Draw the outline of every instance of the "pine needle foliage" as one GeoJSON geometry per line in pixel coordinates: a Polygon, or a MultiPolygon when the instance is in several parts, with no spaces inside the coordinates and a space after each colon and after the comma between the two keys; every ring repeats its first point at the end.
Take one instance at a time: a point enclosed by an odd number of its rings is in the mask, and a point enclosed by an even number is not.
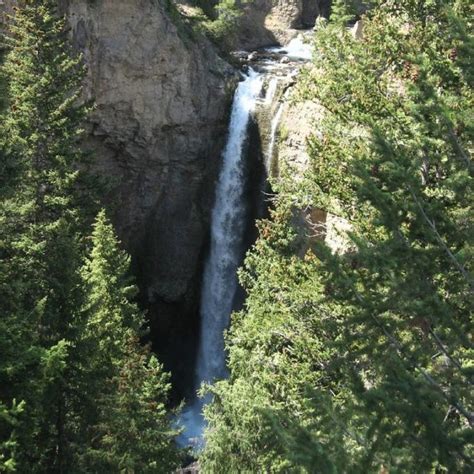
{"type": "Polygon", "coordinates": [[[214,403],[208,408],[207,446],[202,457],[204,472],[225,472],[220,466],[250,472],[473,472],[473,352],[472,339],[473,289],[472,168],[470,154],[473,145],[472,42],[469,1],[428,0],[412,2],[378,1],[363,17],[363,37],[356,40],[340,20],[321,27],[316,37],[315,63],[301,80],[300,99],[319,102],[326,111],[308,144],[310,162],[307,170],[289,170],[275,187],[279,192],[272,220],[261,223],[261,237],[248,257],[241,277],[249,296],[244,312],[234,316],[227,340],[231,378],[213,386],[214,403]],[[296,224],[303,209],[321,209],[348,222],[347,245],[342,253],[315,237],[313,221],[304,228],[296,224]],[[304,175],[295,182],[295,173],[304,175]]]}
{"type": "Polygon", "coordinates": [[[1,374],[2,400],[24,402],[24,408],[13,428],[18,447],[18,470],[25,472],[64,471],[71,458],[71,438],[69,418],[76,390],[74,380],[80,356],[75,342],[83,328],[84,321],[78,310],[82,303],[79,270],[81,263],[81,233],[85,227],[83,216],[87,213],[80,205],[82,192],[78,186],[78,167],[83,156],[78,145],[87,108],[78,103],[84,71],[80,58],[73,55],[67,40],[65,22],[57,16],[55,3],[51,1],[28,1],[16,13],[7,42],[9,50],[2,68],[2,76],[8,78],[8,107],[3,113],[1,126],[2,164],[0,170],[0,254],[0,299],[2,334],[6,341],[2,347],[1,374]]]}
{"type": "Polygon", "coordinates": [[[89,429],[92,442],[81,457],[82,472],[123,472],[168,473],[179,465],[180,454],[173,441],[179,432],[171,428],[170,415],[166,408],[168,392],[170,388],[168,376],[148,348],[140,346],[139,337],[143,331],[145,321],[143,315],[132,301],[138,290],[129,277],[130,258],[119,246],[113,227],[106,217],[105,211],[101,211],[97,217],[92,235],[92,248],[81,273],[86,289],[86,302],[84,310],[87,314],[87,323],[84,339],[90,353],[84,370],[87,393],[86,411],[92,415],[89,429]]]}
{"type": "Polygon", "coordinates": [[[57,13],[57,2],[52,0],[25,0],[12,19],[11,34],[7,40],[8,49],[1,76],[7,78],[8,92],[7,108],[1,115],[0,138],[0,471],[28,473],[139,472],[171,472],[180,461],[166,406],[168,379],[160,364],[140,342],[145,318],[132,300],[138,291],[128,275],[130,259],[119,247],[112,226],[101,211],[89,240],[90,224],[96,212],[96,191],[85,175],[85,155],[81,150],[82,126],[90,109],[80,98],[85,71],[81,57],[72,52],[65,20],[57,13]]]}

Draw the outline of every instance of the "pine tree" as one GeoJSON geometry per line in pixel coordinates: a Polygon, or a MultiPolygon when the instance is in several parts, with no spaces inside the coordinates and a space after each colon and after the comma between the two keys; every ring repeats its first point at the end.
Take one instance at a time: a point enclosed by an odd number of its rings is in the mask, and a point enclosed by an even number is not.
{"type": "Polygon", "coordinates": [[[140,346],[139,337],[143,333],[144,317],[132,299],[138,292],[129,275],[130,257],[120,249],[112,226],[102,210],[97,217],[92,235],[92,249],[82,272],[86,293],[87,328],[85,334],[85,344],[89,347],[90,355],[87,359],[86,378],[88,396],[91,400],[88,411],[95,415],[91,422],[90,443],[82,458],[83,469],[88,472],[132,472],[167,473],[176,468],[180,458],[173,441],[178,432],[172,428],[166,408],[167,394],[170,388],[168,376],[148,348],[140,346]]]}
{"type": "Polygon", "coordinates": [[[0,472],[15,472],[16,468],[16,455],[17,445],[13,429],[17,422],[17,416],[20,414],[24,407],[23,403],[18,404],[14,401],[11,407],[7,407],[0,401],[0,419],[2,423],[2,429],[0,445],[0,472]]]}
{"type": "Polygon", "coordinates": [[[81,249],[80,231],[83,226],[78,167],[82,154],[78,145],[82,133],[81,125],[88,108],[78,103],[84,71],[80,58],[73,55],[69,45],[64,21],[57,14],[55,1],[29,1],[17,11],[11,27],[11,36],[8,40],[9,51],[1,75],[8,78],[8,107],[2,118],[2,148],[0,228],[0,301],[2,324],[8,344],[2,348],[1,374],[2,398],[8,406],[14,400],[26,402],[14,429],[18,447],[17,465],[20,472],[65,472],[72,456],[71,439],[68,426],[71,414],[77,356],[75,342],[84,325],[78,310],[81,305],[80,277],[81,249]]]}
{"type": "Polygon", "coordinates": [[[137,290],[128,277],[129,257],[119,249],[114,233],[103,212],[99,214],[92,237],[92,250],[84,265],[89,219],[96,206],[88,196],[92,189],[81,178],[79,171],[85,158],[80,148],[82,125],[89,108],[80,101],[84,67],[69,45],[65,23],[57,14],[55,1],[28,0],[17,12],[11,29],[10,48],[2,72],[8,79],[8,107],[3,118],[1,139],[0,234],[0,463],[1,469],[22,472],[169,472],[180,461],[166,407],[166,397],[169,387],[167,376],[148,348],[140,345],[144,317],[132,300],[137,290]]]}
{"type": "Polygon", "coordinates": [[[242,280],[250,295],[244,313],[234,317],[228,339],[231,379],[213,386],[214,402],[208,409],[207,445],[202,458],[204,472],[218,472],[221,465],[252,471],[288,472],[472,472],[472,320],[472,170],[469,153],[473,143],[471,69],[469,59],[474,51],[466,1],[377,2],[364,18],[364,37],[357,41],[337,22],[318,32],[316,68],[308,71],[302,86],[302,98],[318,101],[326,110],[324,121],[308,146],[312,161],[303,179],[296,181],[284,175],[276,187],[279,192],[273,222],[262,222],[262,236],[247,260],[242,280]],[[304,207],[324,209],[350,222],[349,251],[338,255],[323,243],[313,242],[310,250],[301,258],[301,229],[295,228],[294,214],[304,207]]]}

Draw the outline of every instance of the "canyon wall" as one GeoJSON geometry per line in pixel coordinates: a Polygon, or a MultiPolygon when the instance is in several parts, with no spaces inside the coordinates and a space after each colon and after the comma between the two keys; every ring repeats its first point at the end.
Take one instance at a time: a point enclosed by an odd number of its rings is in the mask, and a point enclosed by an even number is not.
{"type": "MultiPolygon", "coordinates": [[[[139,280],[143,305],[148,309],[152,330],[152,338],[161,352],[179,360],[175,353],[181,351],[182,366],[190,365],[194,350],[202,259],[206,248],[215,182],[219,170],[221,150],[226,136],[229,109],[236,81],[235,71],[216,54],[215,49],[206,39],[190,30],[174,13],[170,4],[156,0],[59,0],[60,6],[69,19],[74,47],[83,54],[89,71],[84,89],[86,98],[94,101],[95,109],[90,119],[85,147],[90,150],[94,170],[107,179],[110,188],[106,201],[120,238],[133,258],[134,270],[139,280]],[[180,333],[184,329],[189,337],[180,333]]],[[[0,12],[12,12],[15,0],[4,0],[0,5],[0,12]]],[[[183,375],[174,367],[177,379],[183,375]]]]}
{"type": "Polygon", "coordinates": [[[148,287],[150,299],[157,295],[169,301],[175,301],[187,291],[190,269],[195,269],[204,237],[212,185],[218,168],[220,147],[225,134],[228,108],[232,93],[233,71],[214,53],[214,49],[201,37],[196,38],[186,26],[174,23],[160,2],[148,0],[76,0],[68,2],[67,9],[75,46],[84,53],[88,65],[87,96],[95,101],[96,107],[91,119],[88,145],[97,157],[96,164],[102,175],[112,179],[113,189],[109,196],[120,236],[131,251],[143,260],[149,257],[152,261],[143,263],[154,268],[148,287]]]}
{"type": "Polygon", "coordinates": [[[173,375],[177,386],[192,366],[196,341],[197,312],[203,255],[205,251],[215,182],[219,168],[221,151],[227,130],[227,116],[235,82],[234,71],[217,56],[213,47],[203,38],[197,36],[176,18],[172,22],[170,13],[161,2],[149,0],[73,0],[65,3],[75,46],[84,53],[88,66],[87,95],[95,101],[96,109],[92,116],[87,144],[96,157],[96,171],[110,179],[112,187],[107,199],[120,237],[132,255],[141,290],[142,303],[148,309],[152,332],[152,339],[166,363],[173,360],[173,375]]]}
{"type": "MultiPolygon", "coordinates": [[[[207,248],[210,215],[223,144],[226,136],[230,104],[237,78],[235,71],[218,56],[214,47],[179,18],[171,3],[164,0],[58,0],[69,20],[74,47],[83,54],[88,67],[84,97],[94,100],[95,108],[88,125],[88,136],[85,145],[91,151],[93,169],[107,179],[110,188],[106,201],[120,238],[133,258],[134,270],[140,284],[142,305],[148,310],[153,340],[165,363],[173,361],[173,374],[178,393],[183,393],[192,369],[197,342],[199,293],[203,261],[207,248]]],[[[256,0],[241,5],[244,10],[239,32],[241,46],[249,49],[287,41],[300,28],[311,26],[317,15],[328,15],[329,2],[314,0],[256,0]]],[[[282,148],[281,159],[300,159],[304,154],[304,139],[296,133],[282,148]]],[[[11,12],[16,0],[2,0],[0,4],[0,12],[11,12]]]]}
{"type": "MultiPolygon", "coordinates": [[[[322,106],[315,102],[307,100],[294,102],[288,101],[284,109],[279,131],[279,144],[272,168],[276,170],[282,167],[293,170],[293,175],[297,180],[303,175],[310,162],[307,144],[310,138],[318,140],[322,138],[321,133],[321,122],[325,112],[322,106]]],[[[312,246],[313,242],[318,240],[323,241],[336,253],[347,253],[351,247],[347,234],[350,230],[350,225],[345,219],[318,208],[308,208],[295,213],[295,223],[301,234],[300,245],[301,256],[312,246]]]]}

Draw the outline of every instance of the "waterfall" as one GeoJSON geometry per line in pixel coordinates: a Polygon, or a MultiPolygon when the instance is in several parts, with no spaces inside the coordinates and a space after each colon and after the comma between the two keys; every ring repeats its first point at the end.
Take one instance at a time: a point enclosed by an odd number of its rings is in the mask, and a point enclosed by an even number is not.
{"type": "Polygon", "coordinates": [[[311,32],[306,32],[306,34],[301,34],[296,37],[289,42],[286,46],[282,47],[270,48],[271,51],[278,53],[282,53],[291,59],[297,59],[307,61],[311,60],[313,53],[313,46],[310,40],[311,32]]]}
{"type": "Polygon", "coordinates": [[[279,79],[278,77],[273,77],[269,82],[266,93],[265,99],[265,103],[267,106],[271,106],[274,97],[277,90],[279,79]]]}
{"type": "Polygon", "coordinates": [[[248,77],[239,85],[234,98],[228,141],[223,154],[223,165],[216,192],[216,201],[212,214],[210,255],[205,267],[203,286],[201,296],[201,341],[198,357],[197,382],[208,382],[225,377],[226,373],[223,332],[227,327],[238,282],[236,272],[241,262],[242,254],[243,232],[245,225],[245,209],[243,205],[243,193],[245,177],[243,171],[242,148],[246,138],[249,120],[262,86],[262,77],[251,69],[248,77]]]}
{"type": "MultiPolygon", "coordinates": [[[[211,383],[227,376],[226,359],[224,343],[224,333],[228,326],[238,286],[237,273],[245,251],[245,238],[244,234],[247,224],[247,213],[244,192],[248,176],[246,176],[244,146],[247,137],[249,121],[257,103],[271,110],[281,81],[291,81],[300,68],[312,55],[312,44],[305,42],[305,36],[311,35],[310,30],[291,41],[286,47],[270,48],[265,50],[278,57],[269,61],[264,58],[257,66],[261,72],[257,73],[251,67],[245,78],[239,84],[234,95],[227,142],[222,155],[222,167],[217,185],[214,207],[212,211],[210,252],[204,268],[200,310],[201,322],[200,345],[197,356],[195,387],[199,388],[202,383],[211,383]],[[263,87],[264,77],[269,78],[266,94],[262,100],[258,100],[263,87]],[[290,61],[280,61],[285,55],[290,61]]],[[[210,400],[196,397],[188,402],[176,423],[185,429],[177,440],[180,445],[194,447],[197,451],[202,447],[205,422],[203,415],[203,407],[210,400]]],[[[271,123],[270,138],[266,151],[267,169],[270,165],[274,150],[277,132],[283,111],[283,104],[279,104],[271,123]]],[[[288,89],[283,96],[284,101],[289,93],[288,89]]]]}
{"type": "MultiPolygon", "coordinates": [[[[224,340],[224,331],[228,326],[234,298],[238,284],[236,273],[243,256],[243,241],[245,225],[245,209],[243,195],[246,176],[244,172],[243,147],[246,139],[249,122],[263,84],[261,75],[250,69],[248,75],[238,86],[234,96],[227,143],[222,156],[223,161],[216,191],[215,204],[212,212],[210,253],[205,266],[201,296],[201,336],[197,362],[196,383],[197,388],[204,382],[212,382],[216,379],[226,378],[226,371],[224,340]]],[[[178,440],[181,444],[193,444],[198,446],[204,426],[202,411],[204,402],[197,398],[181,415],[181,424],[185,426],[185,431],[178,440]]]]}

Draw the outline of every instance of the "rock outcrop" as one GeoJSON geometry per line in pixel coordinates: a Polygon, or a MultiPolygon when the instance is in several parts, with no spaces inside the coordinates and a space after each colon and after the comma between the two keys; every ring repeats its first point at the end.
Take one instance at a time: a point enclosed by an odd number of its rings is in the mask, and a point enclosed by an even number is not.
{"type": "MultiPolygon", "coordinates": [[[[298,34],[298,30],[313,28],[318,17],[330,18],[332,0],[253,0],[249,2],[241,2],[243,14],[240,20],[238,45],[241,49],[250,50],[277,44],[283,45],[287,43],[298,34]]],[[[353,6],[357,15],[361,15],[368,7],[362,0],[353,0],[353,6]]]]}
{"type": "MultiPolygon", "coordinates": [[[[324,109],[319,103],[309,100],[292,102],[290,98],[293,91],[291,83],[282,101],[283,107],[281,120],[278,128],[277,139],[278,144],[268,166],[269,172],[277,180],[281,169],[291,170],[291,175],[296,182],[301,179],[310,162],[310,158],[308,154],[308,139],[321,139],[321,122],[324,116],[324,109]]],[[[304,255],[316,240],[324,241],[334,252],[345,253],[350,249],[350,243],[346,235],[350,230],[350,224],[344,219],[319,208],[308,208],[295,210],[294,221],[296,228],[300,230],[300,254],[304,255]]]]}
{"type": "Polygon", "coordinates": [[[120,236],[133,253],[138,254],[147,248],[154,252],[152,265],[155,270],[148,292],[150,297],[159,296],[168,301],[176,301],[186,292],[189,281],[189,269],[196,266],[207,221],[208,200],[212,200],[211,188],[218,168],[221,139],[226,132],[226,119],[231,93],[227,86],[233,73],[208,44],[202,45],[203,38],[191,38],[192,32],[172,22],[160,3],[147,0],[74,0],[67,7],[75,46],[84,53],[88,67],[87,94],[95,101],[96,109],[92,116],[89,143],[97,158],[97,166],[103,175],[114,178],[114,190],[110,196],[120,236]]]}
{"type": "MultiPolygon", "coordinates": [[[[93,166],[99,174],[109,179],[111,189],[106,200],[121,240],[132,255],[136,274],[139,279],[143,302],[147,308],[152,325],[152,338],[165,359],[181,361],[182,367],[173,367],[176,380],[183,379],[184,366],[190,366],[195,342],[202,257],[206,250],[215,181],[219,170],[220,154],[227,130],[227,118],[236,80],[233,70],[216,54],[215,49],[206,39],[196,35],[174,15],[171,4],[155,0],[59,0],[60,6],[69,19],[74,46],[83,54],[89,70],[85,90],[86,97],[94,100],[96,106],[90,121],[86,147],[92,151],[93,166]]],[[[4,0],[0,11],[10,11],[15,0],[4,0]]]]}
{"type": "Polygon", "coordinates": [[[179,361],[180,365],[173,364],[173,375],[180,392],[179,382],[187,378],[184,373],[191,367],[195,347],[202,259],[205,251],[213,199],[214,184],[219,168],[221,150],[227,129],[227,117],[235,80],[233,70],[217,56],[214,49],[204,38],[198,37],[175,17],[173,22],[161,2],[146,0],[74,0],[66,3],[75,46],[84,52],[89,68],[87,91],[96,104],[87,145],[97,157],[96,168],[101,175],[112,178],[113,189],[108,198],[119,235],[132,255],[139,280],[144,304],[148,309],[152,327],[152,337],[166,361],[179,361]]]}
{"type": "Polygon", "coordinates": [[[331,0],[255,0],[242,4],[243,14],[240,22],[239,35],[239,47],[246,50],[277,44],[285,44],[297,34],[297,30],[314,26],[317,16],[329,16],[331,0]]]}

